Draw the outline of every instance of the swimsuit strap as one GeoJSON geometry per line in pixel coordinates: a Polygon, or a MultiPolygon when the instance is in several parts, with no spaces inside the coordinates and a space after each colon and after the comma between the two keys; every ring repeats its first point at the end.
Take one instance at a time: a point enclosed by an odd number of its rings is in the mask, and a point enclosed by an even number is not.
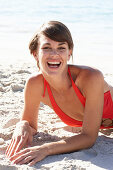
{"type": "MultiPolygon", "coordinates": [[[[74,90],[77,96],[84,107],[85,107],[85,103],[86,99],[85,98],[81,93],[77,86],[75,84],[72,78],[71,73],[69,68],[68,66],[68,71],[72,84],[74,90]]],[[[46,88],[48,84],[48,83],[45,79],[44,77],[44,89],[43,98],[45,96],[46,88]]],[[[49,89],[49,91],[50,91],[50,90],[49,89]]]]}
{"type": "Polygon", "coordinates": [[[44,90],[43,97],[45,97],[45,95],[47,84],[47,82],[44,77],[44,90]]]}
{"type": "Polygon", "coordinates": [[[68,71],[72,84],[74,90],[80,101],[83,105],[85,107],[86,98],[84,97],[74,82],[72,78],[71,73],[69,68],[68,66],[68,71]]]}
{"type": "MultiPolygon", "coordinates": [[[[58,105],[57,104],[54,98],[51,90],[48,82],[45,80],[45,84],[46,88],[45,86],[44,91],[45,91],[47,86],[47,89],[51,103],[54,110],[59,117],[62,121],[70,126],[79,127],[83,126],[82,125],[82,122],[74,119],[70,117],[62,111],[58,105]]],[[[45,96],[45,92],[44,93],[45,96]]]]}
{"type": "MultiPolygon", "coordinates": [[[[53,108],[56,113],[60,118],[63,122],[70,126],[79,127],[83,126],[82,125],[82,121],[79,121],[72,118],[65,114],[60,108],[57,104],[54,98],[48,82],[47,82],[44,77],[44,90],[43,97],[45,96],[46,88],[47,86],[47,89],[51,103],[53,108]]],[[[113,103],[110,92],[109,90],[108,92],[104,93],[104,105],[103,118],[108,118],[113,119],[113,103]]],[[[84,96],[83,96],[78,88],[75,84],[71,76],[70,70],[68,66],[68,71],[72,84],[73,87],[76,94],[83,105],[85,106],[85,100],[86,100],[84,96]]],[[[113,126],[105,127],[102,125],[100,127],[101,129],[105,128],[103,129],[108,128],[113,128],[113,126]]]]}

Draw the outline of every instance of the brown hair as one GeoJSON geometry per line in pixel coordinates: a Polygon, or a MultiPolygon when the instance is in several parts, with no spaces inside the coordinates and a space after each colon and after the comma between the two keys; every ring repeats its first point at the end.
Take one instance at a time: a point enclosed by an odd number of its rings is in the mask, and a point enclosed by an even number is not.
{"type": "Polygon", "coordinates": [[[52,40],[59,42],[67,42],[70,50],[71,48],[73,52],[73,46],[74,46],[71,34],[69,30],[63,23],[56,21],[50,21],[46,23],[41,26],[40,28],[35,34],[31,40],[29,44],[29,49],[31,54],[33,54],[33,52],[37,50],[38,45],[40,36],[42,34],[44,35],[52,40]]]}

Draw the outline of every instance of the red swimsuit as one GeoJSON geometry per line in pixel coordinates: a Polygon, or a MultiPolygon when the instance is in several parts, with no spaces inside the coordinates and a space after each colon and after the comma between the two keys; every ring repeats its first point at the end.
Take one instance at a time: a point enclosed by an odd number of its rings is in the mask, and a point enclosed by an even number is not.
{"type": "MultiPolygon", "coordinates": [[[[44,92],[43,97],[45,96],[46,86],[48,91],[48,92],[51,103],[53,108],[56,113],[60,118],[63,122],[70,126],[77,127],[81,127],[82,125],[82,121],[79,121],[72,118],[65,114],[59,107],[56,103],[51,90],[49,85],[47,81],[44,78],[44,92]]],[[[110,92],[109,90],[108,92],[104,93],[104,101],[103,114],[102,118],[106,118],[113,119],[113,103],[110,92]]],[[[77,87],[72,79],[69,67],[68,68],[68,72],[71,79],[72,85],[75,92],[79,99],[85,108],[85,103],[86,99],[81,93],[79,89],[77,87]]],[[[109,128],[113,127],[113,126],[106,127],[102,126],[99,128],[109,128]]]]}

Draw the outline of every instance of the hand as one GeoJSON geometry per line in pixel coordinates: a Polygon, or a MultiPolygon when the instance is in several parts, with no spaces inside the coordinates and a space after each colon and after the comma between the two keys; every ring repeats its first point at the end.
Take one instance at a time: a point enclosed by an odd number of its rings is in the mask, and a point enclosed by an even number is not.
{"type": "Polygon", "coordinates": [[[25,145],[26,144],[30,145],[33,139],[33,136],[36,132],[36,130],[31,127],[27,121],[23,120],[24,121],[20,121],[18,124],[17,122],[16,129],[14,131],[11,141],[11,142],[8,147],[6,151],[6,156],[9,157],[10,157],[15,153],[19,152],[25,145]]]}
{"type": "Polygon", "coordinates": [[[14,155],[15,156],[10,157],[10,159],[8,160],[12,161],[13,164],[17,164],[21,165],[23,164],[27,164],[31,166],[38,162],[42,160],[46,157],[48,156],[48,149],[47,144],[45,144],[41,146],[30,147],[22,150],[14,155]]]}

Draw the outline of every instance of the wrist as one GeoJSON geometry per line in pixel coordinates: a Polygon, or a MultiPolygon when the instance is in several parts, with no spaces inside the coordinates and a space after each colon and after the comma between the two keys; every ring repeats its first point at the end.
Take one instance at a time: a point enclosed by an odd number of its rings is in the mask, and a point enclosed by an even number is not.
{"type": "Polygon", "coordinates": [[[29,125],[29,122],[25,120],[22,120],[20,121],[15,125],[18,126],[21,124],[22,125],[29,125]]]}
{"type": "Polygon", "coordinates": [[[43,147],[46,152],[46,154],[47,156],[52,155],[52,148],[51,147],[53,146],[50,146],[54,143],[47,143],[43,144],[43,147]]]}
{"type": "Polygon", "coordinates": [[[44,144],[46,148],[47,156],[57,154],[63,153],[63,152],[62,148],[65,143],[62,139],[61,141],[60,141],[49,143],[44,144]]]}

